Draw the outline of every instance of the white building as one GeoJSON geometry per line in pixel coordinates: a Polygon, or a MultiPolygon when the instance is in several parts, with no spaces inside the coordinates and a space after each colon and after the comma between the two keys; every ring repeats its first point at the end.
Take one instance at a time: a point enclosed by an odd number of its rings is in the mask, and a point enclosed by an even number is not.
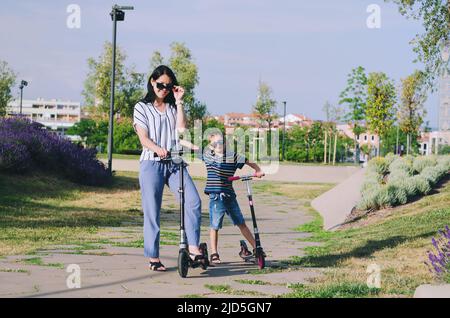
{"type": "Polygon", "coordinates": [[[311,126],[313,122],[314,121],[301,114],[287,114],[285,118],[284,117],[280,117],[278,121],[279,121],[279,127],[283,127],[284,122],[286,119],[286,128],[288,129],[293,127],[294,126],[299,126],[303,127],[307,126],[311,126]]]}
{"type": "MultiPolygon", "coordinates": [[[[81,120],[81,106],[79,102],[63,101],[54,99],[50,100],[45,100],[41,98],[34,100],[22,100],[22,115],[27,117],[33,121],[39,122],[60,135],[64,135],[66,130],[81,120]]],[[[20,114],[20,100],[15,100],[9,103],[8,102],[7,113],[8,115],[12,116],[20,114]]]]}
{"type": "Polygon", "coordinates": [[[438,154],[438,149],[443,146],[450,145],[450,130],[445,131],[436,131],[421,133],[420,142],[420,148],[419,150],[420,154],[425,155],[438,154]]]}

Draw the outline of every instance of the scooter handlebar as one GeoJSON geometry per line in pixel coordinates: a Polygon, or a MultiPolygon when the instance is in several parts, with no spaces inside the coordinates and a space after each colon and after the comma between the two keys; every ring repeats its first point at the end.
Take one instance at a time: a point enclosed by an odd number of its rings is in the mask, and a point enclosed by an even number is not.
{"type": "Polygon", "coordinates": [[[236,176],[228,177],[228,181],[234,181],[242,179],[250,179],[257,176],[255,175],[257,174],[250,174],[252,175],[236,176]]]}

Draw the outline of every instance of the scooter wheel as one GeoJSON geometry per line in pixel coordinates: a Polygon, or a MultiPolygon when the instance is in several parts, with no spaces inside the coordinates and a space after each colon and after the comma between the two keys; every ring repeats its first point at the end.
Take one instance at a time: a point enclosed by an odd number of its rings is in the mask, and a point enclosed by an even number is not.
{"type": "Polygon", "coordinates": [[[189,257],[185,251],[180,251],[178,257],[178,272],[181,277],[184,278],[187,276],[188,272],[189,265],[189,261],[188,257],[189,257]]]}
{"type": "Polygon", "coordinates": [[[265,265],[265,259],[263,255],[259,255],[257,258],[258,268],[260,269],[264,269],[265,265]]]}

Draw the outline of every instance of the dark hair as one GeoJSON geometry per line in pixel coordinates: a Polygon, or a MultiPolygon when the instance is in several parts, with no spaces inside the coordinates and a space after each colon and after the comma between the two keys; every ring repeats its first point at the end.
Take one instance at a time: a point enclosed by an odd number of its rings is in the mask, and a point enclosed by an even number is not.
{"type": "MultiPolygon", "coordinates": [[[[168,67],[164,65],[160,65],[153,71],[148,80],[147,87],[147,92],[146,96],[142,100],[142,102],[147,103],[152,103],[155,101],[156,97],[153,87],[151,83],[151,78],[155,81],[164,74],[168,76],[171,80],[173,85],[178,85],[176,77],[173,71],[168,67]]],[[[164,102],[176,107],[175,102],[175,98],[172,90],[165,98],[164,102]]]]}

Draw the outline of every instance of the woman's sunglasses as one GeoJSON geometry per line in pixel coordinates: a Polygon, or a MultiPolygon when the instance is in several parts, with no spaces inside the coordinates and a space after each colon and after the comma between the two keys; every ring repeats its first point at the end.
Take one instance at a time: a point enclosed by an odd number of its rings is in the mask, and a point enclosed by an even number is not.
{"type": "Polygon", "coordinates": [[[159,90],[163,90],[164,89],[168,91],[171,91],[174,87],[175,86],[171,83],[167,84],[162,84],[164,83],[157,82],[156,85],[159,90]]]}

